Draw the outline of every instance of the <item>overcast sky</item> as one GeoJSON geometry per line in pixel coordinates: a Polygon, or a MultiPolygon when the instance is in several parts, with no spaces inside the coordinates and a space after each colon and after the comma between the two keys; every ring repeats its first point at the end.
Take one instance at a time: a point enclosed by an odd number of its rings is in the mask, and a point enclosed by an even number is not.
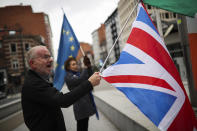
{"type": "Polygon", "coordinates": [[[104,22],[111,13],[117,8],[118,2],[120,0],[0,0],[0,7],[1,7],[9,5],[18,5],[23,2],[23,5],[31,5],[33,9],[34,12],[44,12],[49,15],[50,22],[53,36],[53,44],[55,56],[56,56],[59,45],[60,33],[63,17],[63,12],[61,8],[63,8],[63,9],[66,14],[67,18],[71,25],[78,39],[78,41],[83,42],[87,42],[91,44],[92,44],[92,40],[91,33],[99,27],[101,23],[105,23],[104,22]]]}

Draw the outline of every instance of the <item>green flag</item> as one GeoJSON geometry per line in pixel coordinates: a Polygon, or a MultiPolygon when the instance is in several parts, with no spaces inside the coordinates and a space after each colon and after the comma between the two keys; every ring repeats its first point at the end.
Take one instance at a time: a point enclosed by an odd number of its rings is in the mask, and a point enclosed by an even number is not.
{"type": "Polygon", "coordinates": [[[150,5],[155,6],[162,9],[177,13],[192,17],[194,17],[197,12],[197,0],[143,0],[144,3],[150,5]]]}

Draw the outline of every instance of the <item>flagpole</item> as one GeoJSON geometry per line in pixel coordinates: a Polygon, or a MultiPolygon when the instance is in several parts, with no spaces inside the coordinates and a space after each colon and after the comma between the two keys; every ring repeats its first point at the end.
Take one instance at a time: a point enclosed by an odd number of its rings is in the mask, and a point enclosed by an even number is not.
{"type": "Polygon", "coordinates": [[[108,54],[108,55],[105,60],[100,70],[100,74],[101,73],[109,57],[111,53],[113,48],[114,48],[116,44],[119,39],[119,38],[121,35],[128,22],[130,18],[137,6],[139,2],[140,1],[138,1],[133,9],[130,13],[128,17],[127,18],[127,19],[120,32],[120,33],[116,39],[108,54]]]}
{"type": "Polygon", "coordinates": [[[80,49],[81,51],[83,56],[85,56],[85,54],[81,46],[80,45],[80,49]]]}
{"type": "MultiPolygon", "coordinates": [[[[81,53],[82,51],[82,55],[85,56],[84,50],[82,48],[79,42],[81,53]]],[[[65,16],[65,14],[64,9],[61,7],[62,10],[65,16]]]]}

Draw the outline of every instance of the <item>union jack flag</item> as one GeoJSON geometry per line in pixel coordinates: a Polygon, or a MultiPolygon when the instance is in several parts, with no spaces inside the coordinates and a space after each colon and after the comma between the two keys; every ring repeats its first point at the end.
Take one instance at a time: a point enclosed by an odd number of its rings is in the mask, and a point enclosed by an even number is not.
{"type": "Polygon", "coordinates": [[[106,69],[102,73],[102,77],[108,82],[115,86],[119,90],[125,94],[128,99],[138,107],[140,111],[144,113],[160,130],[181,131],[190,131],[195,130],[196,126],[196,119],[194,113],[190,104],[183,85],[178,72],[168,51],[164,43],[157,30],[152,22],[143,5],[140,3],[138,6],[138,11],[136,19],[133,23],[131,33],[123,50],[118,61],[114,64],[106,69]]]}

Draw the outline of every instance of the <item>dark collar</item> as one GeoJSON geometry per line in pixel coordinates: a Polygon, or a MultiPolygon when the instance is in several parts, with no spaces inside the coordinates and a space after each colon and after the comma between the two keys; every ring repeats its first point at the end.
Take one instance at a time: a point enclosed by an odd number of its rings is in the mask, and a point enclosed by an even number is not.
{"type": "Polygon", "coordinates": [[[53,83],[49,81],[49,77],[51,77],[49,75],[45,76],[47,75],[42,75],[39,73],[31,69],[28,70],[40,78],[48,83],[52,84],[50,83],[53,83]]]}

